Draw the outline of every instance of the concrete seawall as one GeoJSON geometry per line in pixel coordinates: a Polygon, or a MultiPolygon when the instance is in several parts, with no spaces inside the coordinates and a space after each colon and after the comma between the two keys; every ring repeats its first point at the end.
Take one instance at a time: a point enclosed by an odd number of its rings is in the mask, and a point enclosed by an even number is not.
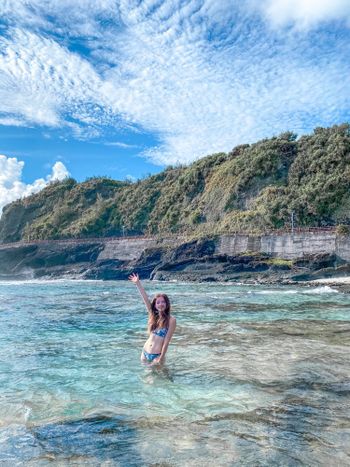
{"type": "MultiPolygon", "coordinates": [[[[334,254],[346,261],[350,261],[350,236],[337,236],[334,231],[311,232],[259,235],[230,234],[219,236],[215,241],[215,249],[214,254],[232,256],[246,252],[265,253],[273,257],[284,259],[295,259],[310,255],[323,254],[334,254]]],[[[44,250],[63,251],[73,248],[78,245],[87,245],[100,244],[100,251],[96,259],[99,261],[110,260],[131,261],[138,260],[147,249],[165,248],[174,248],[189,241],[189,238],[179,236],[162,238],[150,237],[104,238],[60,240],[15,243],[11,244],[0,244],[0,250],[16,250],[24,247],[35,246],[44,250]]]]}
{"type": "Polygon", "coordinates": [[[350,262],[350,237],[337,237],[335,240],[335,254],[344,260],[350,262]]]}
{"type": "MultiPolygon", "coordinates": [[[[246,252],[265,253],[274,257],[288,260],[300,258],[310,255],[323,254],[335,254],[340,258],[346,261],[350,261],[350,237],[337,237],[335,232],[307,232],[305,233],[300,233],[276,235],[265,235],[257,236],[237,234],[227,235],[220,236],[217,241],[214,254],[232,256],[246,252]]],[[[104,248],[98,256],[98,260],[115,259],[126,261],[130,261],[139,259],[143,252],[147,249],[167,246],[172,247],[186,242],[186,238],[165,238],[161,240],[153,238],[122,238],[104,241],[104,248]]]]}
{"type": "Polygon", "coordinates": [[[323,254],[335,254],[342,259],[346,261],[350,261],[350,237],[337,237],[336,232],[305,232],[301,233],[288,233],[280,235],[264,235],[260,236],[240,235],[225,235],[220,237],[217,247],[217,253],[230,255],[243,253],[247,251],[261,253],[266,253],[274,257],[285,259],[294,259],[303,257],[308,255],[323,254]]]}
{"type": "Polygon", "coordinates": [[[115,239],[104,242],[104,248],[98,256],[98,260],[117,259],[123,261],[129,261],[138,259],[141,255],[143,251],[149,248],[154,248],[160,243],[156,240],[151,238],[139,239],[141,238],[133,239],[127,239],[123,238],[121,239],[115,239]]]}

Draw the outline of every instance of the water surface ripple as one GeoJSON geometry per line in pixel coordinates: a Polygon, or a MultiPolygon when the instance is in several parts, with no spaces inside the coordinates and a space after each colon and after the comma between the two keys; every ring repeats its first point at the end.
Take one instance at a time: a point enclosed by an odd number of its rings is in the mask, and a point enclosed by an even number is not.
{"type": "Polygon", "coordinates": [[[138,359],[146,336],[146,315],[133,284],[125,282],[108,283],[79,281],[33,282],[0,282],[0,465],[19,465],[198,466],[299,466],[350,466],[350,386],[349,363],[350,329],[350,295],[338,293],[328,287],[309,288],[250,286],[225,284],[146,283],[149,294],[162,290],[170,295],[178,325],[168,352],[167,364],[163,369],[145,368],[138,359]]]}

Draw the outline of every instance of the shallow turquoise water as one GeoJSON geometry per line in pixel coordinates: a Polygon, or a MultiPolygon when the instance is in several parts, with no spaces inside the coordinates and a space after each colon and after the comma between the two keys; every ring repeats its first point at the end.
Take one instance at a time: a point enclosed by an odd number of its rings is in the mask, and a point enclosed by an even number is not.
{"type": "Polygon", "coordinates": [[[176,466],[243,465],[350,465],[350,388],[349,357],[350,335],[350,295],[338,293],[327,287],[300,288],[294,287],[273,288],[223,284],[146,283],[149,294],[162,290],[170,295],[178,325],[167,355],[167,365],[162,369],[146,368],[140,364],[139,357],[146,335],[146,314],[134,285],[127,282],[90,282],[76,281],[34,282],[0,282],[0,465],[172,465],[176,466]]]}

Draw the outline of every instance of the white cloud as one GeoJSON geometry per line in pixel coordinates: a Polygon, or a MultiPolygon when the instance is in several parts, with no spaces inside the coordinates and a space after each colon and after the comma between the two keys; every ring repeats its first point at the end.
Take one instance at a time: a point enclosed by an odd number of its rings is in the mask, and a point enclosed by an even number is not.
{"type": "Polygon", "coordinates": [[[330,109],[347,109],[343,97],[349,95],[348,67],[338,59],[336,51],[326,61],[303,56],[305,46],[311,46],[306,42],[301,44],[299,52],[295,43],[280,43],[278,53],[274,52],[275,37],[268,37],[261,25],[247,21],[242,12],[235,11],[236,17],[228,30],[229,36],[222,46],[221,30],[217,31],[218,17],[232,19],[232,8],[223,10],[222,3],[219,8],[220,15],[214,13],[216,7],[214,2],[191,2],[183,8],[176,2],[166,2],[153,12],[147,11],[147,1],[133,8],[128,1],[121,3],[121,17],[128,27],[120,37],[115,39],[115,47],[109,52],[109,60],[117,65],[104,75],[108,83],[106,94],[111,95],[118,107],[133,120],[161,135],[162,143],[144,154],[154,161],[162,163],[190,162],[194,159],[214,152],[230,150],[236,143],[249,142],[290,129],[300,132],[310,131],[313,125],[330,120],[330,109]],[[212,32],[211,42],[206,40],[207,32],[212,32]],[[164,4],[173,6],[165,12],[164,4]],[[211,16],[204,14],[204,4],[211,16]],[[190,5],[193,12],[188,11],[190,5]]]}
{"type": "Polygon", "coordinates": [[[292,25],[297,29],[302,30],[307,30],[316,27],[321,23],[328,22],[335,20],[343,20],[350,25],[350,4],[349,0],[267,0],[257,2],[256,6],[261,10],[267,19],[276,28],[292,25]]]}
{"type": "Polygon", "coordinates": [[[107,146],[113,146],[118,147],[124,149],[130,149],[139,148],[139,146],[134,144],[130,144],[121,142],[105,142],[107,143],[103,143],[107,146]]]}
{"type": "Polygon", "coordinates": [[[92,38],[101,35],[103,31],[100,27],[100,21],[118,21],[118,10],[116,0],[45,0],[44,2],[41,0],[1,0],[0,5],[0,16],[11,25],[15,24],[21,27],[28,28],[35,30],[44,30],[49,33],[54,32],[66,36],[78,37],[83,36],[92,38]]]}
{"type": "Polygon", "coordinates": [[[77,54],[70,51],[53,40],[21,29],[12,30],[11,38],[3,38],[0,43],[4,53],[0,57],[0,112],[24,123],[31,124],[45,125],[55,127],[66,125],[75,126],[71,121],[65,121],[65,115],[91,127],[107,123],[113,119],[110,114],[107,102],[102,99],[98,89],[102,86],[102,81],[92,66],[77,54]]]}
{"type": "Polygon", "coordinates": [[[4,206],[11,202],[40,191],[52,181],[57,180],[62,180],[70,174],[62,162],[56,162],[52,168],[52,173],[45,178],[36,179],[32,184],[26,184],[21,181],[24,162],[16,159],[18,158],[9,158],[3,155],[0,155],[0,215],[4,206]]]}
{"type": "Polygon", "coordinates": [[[52,174],[47,176],[47,180],[48,182],[58,180],[62,180],[70,175],[68,171],[62,162],[58,161],[53,165],[52,170],[52,174]]]}
{"type": "Polygon", "coordinates": [[[0,116],[0,125],[11,126],[20,126],[20,127],[28,125],[26,124],[28,123],[24,121],[19,118],[5,117],[1,118],[0,116]]]}
{"type": "Polygon", "coordinates": [[[14,121],[24,125],[44,125],[56,127],[67,126],[76,138],[97,138],[104,127],[125,128],[139,127],[158,136],[159,144],[143,154],[161,164],[184,163],[214,152],[230,150],[234,145],[273,135],[289,129],[301,133],[309,131],[315,126],[335,123],[348,113],[350,92],[347,42],[340,37],[335,48],[324,39],[328,51],[322,56],[322,44],[309,41],[306,35],[279,35],[267,30],[252,12],[260,11],[275,26],[293,23],[310,28],[322,20],[348,18],[349,11],[348,2],[319,0],[314,8],[315,1],[267,0],[258,4],[256,0],[251,0],[245,4],[230,0],[155,1],[107,0],[94,1],[52,0],[45,1],[45,12],[41,0],[25,1],[16,0],[18,8],[12,9],[8,0],[0,8],[11,26],[0,44],[0,111],[4,122],[14,121]],[[85,56],[70,50],[67,37],[76,40],[89,50],[85,56]],[[50,37],[50,29],[57,34],[50,37]]]}

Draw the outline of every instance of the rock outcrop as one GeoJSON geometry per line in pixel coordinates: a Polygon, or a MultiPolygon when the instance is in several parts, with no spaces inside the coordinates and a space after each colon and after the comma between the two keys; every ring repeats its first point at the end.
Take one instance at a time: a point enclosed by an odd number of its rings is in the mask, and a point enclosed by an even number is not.
{"type": "MultiPolygon", "coordinates": [[[[300,244],[300,237],[296,241],[294,251],[291,245],[293,240],[277,238],[271,239],[270,245],[277,245],[279,256],[273,251],[247,251],[247,245],[266,245],[266,239],[256,238],[248,240],[238,236],[209,238],[192,240],[177,238],[124,238],[76,241],[48,241],[7,245],[0,245],[0,278],[13,279],[38,278],[63,278],[109,280],[126,279],[132,271],[137,271],[141,277],[156,280],[263,282],[276,283],[295,281],[305,281],[322,278],[350,275],[350,262],[338,255],[336,247],[338,243],[330,241],[329,233],[325,233],[324,240],[329,242],[328,252],[318,236],[318,248],[310,253],[304,250],[308,244],[305,238],[300,244]],[[287,245],[285,257],[280,249],[282,244],[287,245]],[[298,249],[301,243],[305,246],[303,250],[298,249]]],[[[347,242],[343,239],[342,248],[346,250],[347,242]]]]}

